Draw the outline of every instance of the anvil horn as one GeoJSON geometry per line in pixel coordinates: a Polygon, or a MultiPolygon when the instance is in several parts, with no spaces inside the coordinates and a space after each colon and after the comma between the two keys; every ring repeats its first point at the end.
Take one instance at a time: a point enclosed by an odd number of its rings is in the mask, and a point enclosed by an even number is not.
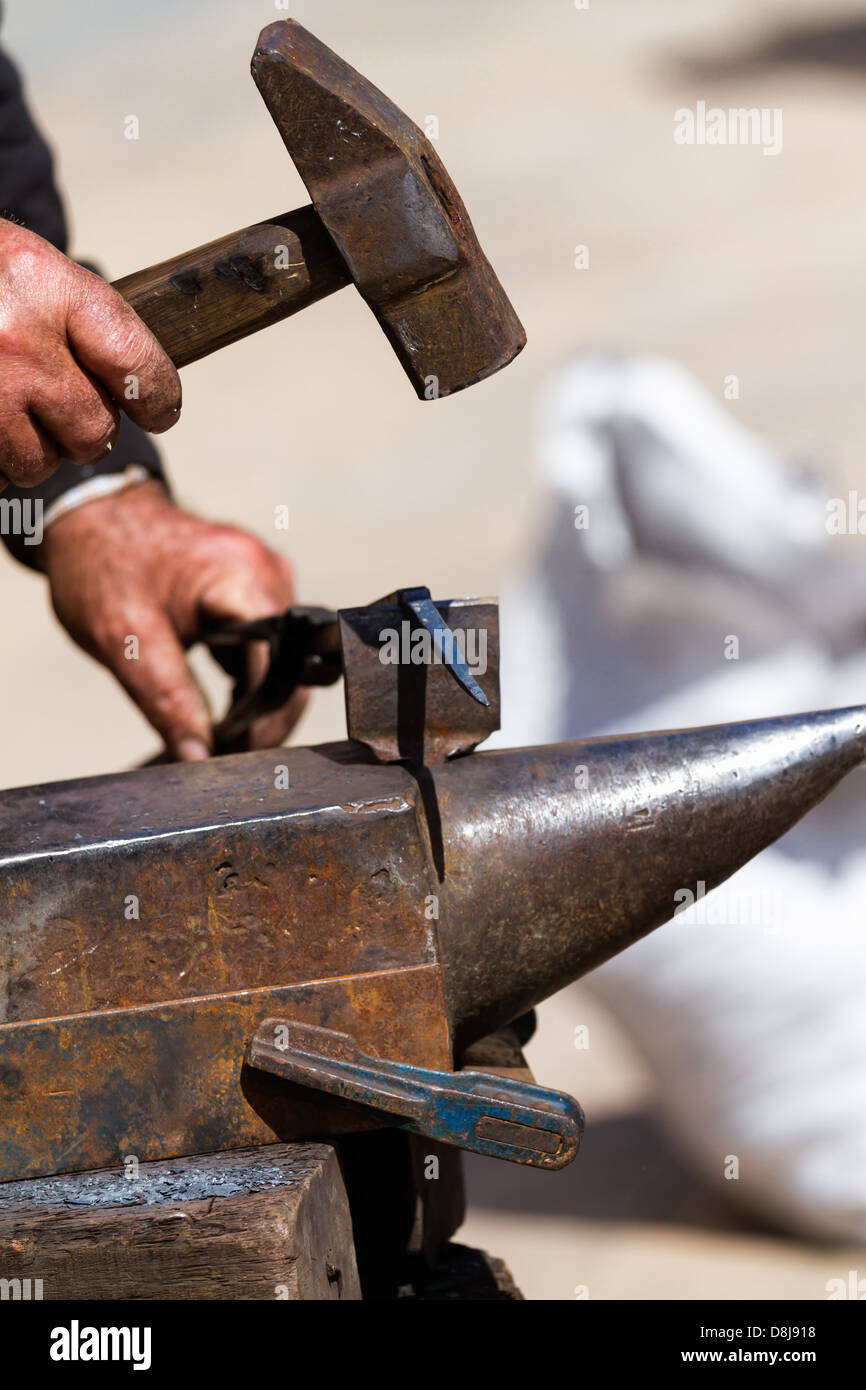
{"type": "Polygon", "coordinates": [[[448,1009],[458,1045],[487,1033],[610,958],[669,919],[684,899],[676,894],[703,881],[708,892],[787,831],[866,756],[866,706],[673,732],[600,738],[548,747],[493,752],[447,763],[435,773],[446,875],[441,890],[440,935],[448,1009]]]}

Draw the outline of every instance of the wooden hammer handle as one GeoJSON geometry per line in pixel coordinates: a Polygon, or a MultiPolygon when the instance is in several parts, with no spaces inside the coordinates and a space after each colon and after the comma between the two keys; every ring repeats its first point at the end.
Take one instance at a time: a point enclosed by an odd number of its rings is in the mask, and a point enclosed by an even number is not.
{"type": "Polygon", "coordinates": [[[115,286],[155,335],[177,367],[181,367],[300,310],[349,283],[350,276],[341,257],[312,205],[225,236],[197,249],[113,282],[115,286]]]}

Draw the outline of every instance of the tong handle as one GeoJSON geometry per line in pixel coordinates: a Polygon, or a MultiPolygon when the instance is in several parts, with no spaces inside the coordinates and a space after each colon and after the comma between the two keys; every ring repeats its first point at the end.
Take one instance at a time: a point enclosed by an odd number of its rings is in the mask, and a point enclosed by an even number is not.
{"type": "Polygon", "coordinates": [[[246,1063],[295,1084],[381,1110],[402,1128],[478,1153],[549,1170],[562,1168],[576,1157],[583,1130],[583,1114],[578,1104],[568,1095],[507,1077],[473,1070],[445,1072],[379,1059],[364,1053],[352,1037],[291,1019],[269,1018],[260,1025],[247,1047],[246,1063]]]}
{"type": "Polygon", "coordinates": [[[278,615],[250,621],[222,620],[211,622],[202,634],[202,639],[215,659],[234,680],[233,698],[229,710],[214,730],[215,752],[238,751],[247,731],[256,719],[281,707],[299,686],[323,686],[335,683],[343,672],[337,615],[325,608],[295,606],[278,615]],[[264,679],[252,689],[249,684],[247,665],[247,646],[252,642],[266,642],[269,649],[268,667],[264,679]]]}

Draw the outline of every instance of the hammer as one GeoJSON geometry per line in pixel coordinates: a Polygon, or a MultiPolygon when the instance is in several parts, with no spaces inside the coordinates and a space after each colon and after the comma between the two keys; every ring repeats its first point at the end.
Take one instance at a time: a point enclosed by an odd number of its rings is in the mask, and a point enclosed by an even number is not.
{"type": "Polygon", "coordinates": [[[352,282],[372,309],[420,399],[437,399],[482,380],[510,362],[526,343],[524,330],[477,240],[465,208],[442,163],[422,131],[382,93],[294,20],[272,22],[261,32],[252,60],[252,75],[312,199],[312,205],[253,225],[115,282],[115,286],[153,332],[178,368],[286,317],[352,282]]]}

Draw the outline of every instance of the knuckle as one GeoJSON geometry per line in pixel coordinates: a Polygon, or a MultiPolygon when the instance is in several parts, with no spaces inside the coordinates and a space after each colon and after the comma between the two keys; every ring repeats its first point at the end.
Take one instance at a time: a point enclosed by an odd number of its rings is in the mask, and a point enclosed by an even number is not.
{"type": "Polygon", "coordinates": [[[32,488],[49,478],[55,470],[59,461],[56,451],[46,449],[34,451],[19,451],[11,455],[2,457],[2,470],[8,480],[18,487],[32,488]]]}
{"type": "Polygon", "coordinates": [[[271,550],[269,556],[281,591],[288,596],[290,601],[295,591],[296,574],[294,565],[284,556],[271,550]]]}
{"type": "Polygon", "coordinates": [[[148,703],[154,719],[161,731],[172,737],[177,737],[187,732],[198,730],[197,710],[186,689],[160,680],[152,688],[148,703]]]}
{"type": "Polygon", "coordinates": [[[223,526],[217,528],[215,540],[224,559],[244,568],[258,568],[267,563],[268,555],[266,547],[253,534],[231,526],[223,526]]]}
{"type": "Polygon", "coordinates": [[[111,352],[119,370],[141,379],[147,379],[152,349],[145,327],[126,306],[121,308],[118,304],[115,312],[111,335],[111,352]]]}
{"type": "Polygon", "coordinates": [[[181,385],[175,367],[150,330],[128,305],[118,297],[112,347],[119,368],[127,375],[138,378],[139,402],[145,406],[152,404],[161,412],[170,412],[181,407],[181,385]]]}
{"type": "Polygon", "coordinates": [[[106,410],[101,410],[98,414],[94,413],[91,419],[80,419],[78,433],[69,455],[72,461],[89,463],[101,458],[116,435],[118,426],[117,418],[106,410]]]}
{"type": "MultiPolygon", "coordinates": [[[[43,400],[50,413],[49,418],[56,423],[57,438],[68,458],[77,463],[93,462],[102,455],[116,432],[120,415],[101,390],[97,389],[83,373],[75,369],[67,372],[45,393],[43,400]]],[[[41,401],[35,401],[35,407],[38,413],[41,401]]]]}
{"type": "Polygon", "coordinates": [[[53,246],[35,233],[11,223],[4,223],[0,242],[0,281],[3,291],[1,298],[4,322],[15,318],[16,312],[32,315],[36,309],[43,320],[58,324],[62,322],[67,302],[78,275],[78,268],[53,246]]]}
{"type": "Polygon", "coordinates": [[[251,566],[259,566],[268,563],[268,552],[263,543],[256,537],[250,533],[242,531],[236,531],[233,535],[231,544],[239,558],[251,566]]]}
{"type": "Polygon", "coordinates": [[[125,614],[111,611],[93,619],[92,639],[98,651],[108,657],[114,657],[122,654],[128,637],[135,634],[135,626],[125,614]]]}
{"type": "Polygon", "coordinates": [[[146,663],[145,658],[154,620],[154,611],[147,594],[130,592],[128,588],[119,593],[109,591],[101,581],[97,581],[97,586],[92,592],[91,621],[96,640],[103,651],[122,657],[121,668],[129,671],[130,677],[134,677],[146,663]]]}
{"type": "Polygon", "coordinates": [[[14,290],[25,291],[31,289],[38,290],[40,294],[45,293],[45,274],[50,271],[53,280],[57,272],[57,252],[49,244],[36,237],[19,242],[5,268],[14,290]]]}

